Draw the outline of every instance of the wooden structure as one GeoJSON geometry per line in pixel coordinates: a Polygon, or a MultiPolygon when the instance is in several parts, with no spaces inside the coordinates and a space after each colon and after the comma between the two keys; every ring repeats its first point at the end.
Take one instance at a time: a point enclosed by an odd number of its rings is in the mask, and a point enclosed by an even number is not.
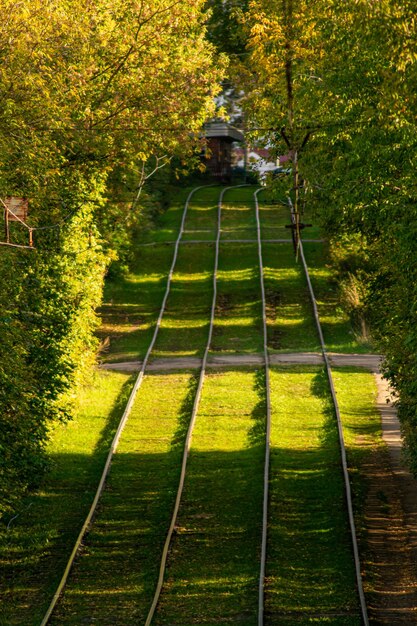
{"type": "Polygon", "coordinates": [[[21,221],[26,222],[27,217],[28,213],[28,199],[24,197],[11,196],[4,198],[3,202],[5,206],[5,210],[8,214],[8,221],[21,221]]]}
{"type": "Polygon", "coordinates": [[[10,196],[3,199],[0,198],[0,202],[3,206],[4,210],[4,218],[5,240],[4,244],[9,245],[13,245],[17,247],[27,247],[16,244],[12,244],[10,241],[10,222],[17,222],[23,225],[28,230],[29,236],[29,247],[33,247],[33,229],[26,223],[29,207],[28,198],[17,196],[10,196]]]}
{"type": "Polygon", "coordinates": [[[232,171],[232,146],[233,142],[244,142],[244,134],[237,129],[226,122],[210,122],[205,127],[205,135],[207,142],[207,152],[205,156],[205,163],[208,171],[214,178],[220,182],[230,182],[232,171]]]}

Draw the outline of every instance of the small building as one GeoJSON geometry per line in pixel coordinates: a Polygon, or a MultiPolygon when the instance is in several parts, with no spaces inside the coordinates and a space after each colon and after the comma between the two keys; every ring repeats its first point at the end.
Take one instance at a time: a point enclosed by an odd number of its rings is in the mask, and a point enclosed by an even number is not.
{"type": "Polygon", "coordinates": [[[11,196],[4,198],[3,203],[4,208],[7,214],[8,221],[21,221],[25,222],[27,220],[28,212],[28,199],[24,197],[11,196]]]}
{"type": "Polygon", "coordinates": [[[232,144],[235,142],[244,142],[244,137],[243,133],[226,122],[217,121],[208,123],[205,127],[205,135],[207,142],[207,152],[205,156],[205,163],[208,171],[213,177],[221,182],[229,182],[232,174],[232,144]]]}

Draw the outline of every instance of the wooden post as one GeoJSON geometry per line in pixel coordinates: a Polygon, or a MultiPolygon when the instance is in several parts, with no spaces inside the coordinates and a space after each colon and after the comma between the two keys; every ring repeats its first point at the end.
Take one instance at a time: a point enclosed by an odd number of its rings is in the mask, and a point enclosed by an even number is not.
{"type": "Polygon", "coordinates": [[[6,243],[10,243],[10,238],[9,219],[9,213],[8,208],[5,208],[4,210],[5,222],[5,237],[6,243]]]}
{"type": "Polygon", "coordinates": [[[299,179],[298,156],[298,152],[295,147],[293,154],[293,168],[294,170],[293,174],[294,186],[294,223],[295,227],[294,232],[294,244],[296,253],[298,252],[298,248],[300,236],[300,223],[299,200],[299,179]]]}

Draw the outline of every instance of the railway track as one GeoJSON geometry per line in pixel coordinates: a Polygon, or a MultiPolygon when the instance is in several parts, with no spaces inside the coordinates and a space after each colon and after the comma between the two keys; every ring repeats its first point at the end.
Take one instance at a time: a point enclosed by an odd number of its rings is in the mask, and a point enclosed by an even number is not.
{"type": "MultiPolygon", "coordinates": [[[[259,525],[259,567],[257,577],[257,625],[262,626],[265,622],[265,597],[266,589],[265,580],[268,573],[268,545],[270,465],[271,410],[270,357],[268,343],[267,300],[265,290],[262,240],[258,196],[261,190],[256,190],[253,199],[256,220],[253,228],[256,238],[245,240],[228,240],[232,243],[252,244],[256,241],[258,262],[257,274],[260,279],[259,289],[261,304],[261,319],[264,379],[265,409],[264,449],[262,491],[262,513],[259,525]]],[[[223,189],[218,195],[216,237],[214,246],[213,293],[207,339],[197,384],[193,394],[193,404],[181,459],[181,469],[173,509],[162,552],[156,586],[144,624],[150,626],[153,622],[158,604],[163,597],[167,563],[178,522],[178,515],[181,506],[193,431],[200,406],[209,353],[212,347],[218,301],[218,271],[222,245],[230,243],[226,240],[222,241],[222,209],[225,195],[234,187],[223,189]]],[[[193,197],[201,188],[197,188],[190,193],[185,204],[180,230],[175,244],[174,253],[165,293],[152,339],[142,364],[129,400],[113,441],[93,503],[75,545],[60,583],[41,625],[49,624],[67,583],[76,557],[91,525],[108,476],[112,460],[127,421],[146,373],[164,316],[175,270],[180,244],[189,242],[181,240],[185,229],[188,208],[193,197]]],[[[338,428],[349,518],[362,623],[367,626],[368,622],[366,606],[361,579],[359,557],[356,539],[343,439],[343,432],[331,375],[330,364],[325,347],[312,288],[303,252],[301,247],[301,256],[306,274],[315,313],[315,319],[320,338],[338,423],[338,428]]]]}

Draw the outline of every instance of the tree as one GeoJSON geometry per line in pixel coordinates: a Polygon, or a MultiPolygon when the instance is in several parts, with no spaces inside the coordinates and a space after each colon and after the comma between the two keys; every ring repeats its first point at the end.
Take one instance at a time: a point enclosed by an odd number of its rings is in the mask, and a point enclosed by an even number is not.
{"type": "MultiPolygon", "coordinates": [[[[43,449],[50,421],[71,417],[71,397],[95,355],[96,343],[92,334],[97,324],[95,309],[100,302],[104,272],[109,259],[104,233],[96,228],[111,191],[110,181],[116,168],[130,174],[147,169],[147,162],[155,157],[176,155],[186,159],[198,147],[197,132],[213,107],[213,98],[223,71],[205,37],[203,3],[198,0],[100,0],[96,2],[75,0],[4,0],[0,7],[0,100],[3,108],[0,123],[0,196],[23,195],[30,199],[29,225],[34,228],[35,251],[0,249],[0,300],[6,313],[2,325],[2,341],[5,348],[0,365],[0,377],[4,384],[0,397],[1,443],[8,452],[0,466],[5,482],[15,475],[11,490],[3,492],[0,513],[8,507],[44,465],[43,449]],[[20,451],[28,450],[24,461],[20,451]]],[[[26,243],[26,232],[18,225],[13,225],[14,243],[26,243]]]]}
{"type": "MultiPolygon", "coordinates": [[[[415,6],[406,0],[400,2],[361,0],[307,4],[284,1],[267,6],[260,0],[255,0],[249,9],[252,56],[251,77],[255,85],[254,100],[251,106],[256,124],[278,128],[286,124],[297,148],[303,140],[303,132],[311,133],[302,155],[302,173],[310,193],[308,198],[327,234],[343,253],[337,255],[340,268],[349,279],[356,282],[364,300],[358,304],[371,320],[373,336],[378,347],[386,356],[386,372],[399,395],[398,408],[412,469],[417,473],[417,372],[415,361],[417,342],[416,326],[417,294],[416,242],[415,231],[417,201],[413,157],[416,146],[416,77],[415,6]]],[[[279,147],[283,142],[271,133],[268,137],[279,147]]]]}
{"type": "Polygon", "coordinates": [[[249,36],[248,48],[251,54],[246,63],[249,67],[249,74],[247,78],[247,109],[252,125],[260,128],[257,135],[266,136],[280,154],[285,151],[289,156],[292,163],[292,193],[294,228],[293,233],[296,245],[299,237],[300,221],[299,192],[300,188],[299,158],[313,131],[320,123],[322,112],[317,106],[316,83],[321,80],[320,73],[322,63],[320,22],[323,12],[323,2],[317,1],[313,2],[281,0],[269,4],[263,0],[252,0],[245,20],[249,36]]]}

